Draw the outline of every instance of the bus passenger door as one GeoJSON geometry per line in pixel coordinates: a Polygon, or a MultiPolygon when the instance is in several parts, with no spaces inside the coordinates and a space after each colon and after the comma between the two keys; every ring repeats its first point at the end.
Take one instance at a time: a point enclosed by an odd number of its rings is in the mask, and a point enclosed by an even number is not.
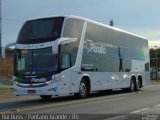
{"type": "Polygon", "coordinates": [[[60,59],[61,63],[61,69],[62,71],[61,75],[62,73],[61,78],[62,76],[61,85],[62,85],[61,90],[62,94],[65,93],[63,94],[71,93],[72,92],[71,83],[71,61],[70,63],[71,59],[71,54],[67,53],[62,53],[61,56],[61,61],[60,59]]]}

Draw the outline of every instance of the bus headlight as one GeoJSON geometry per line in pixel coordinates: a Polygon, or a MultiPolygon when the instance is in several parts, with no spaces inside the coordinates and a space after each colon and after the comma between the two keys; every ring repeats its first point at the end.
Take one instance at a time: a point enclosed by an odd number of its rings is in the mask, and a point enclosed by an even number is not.
{"type": "Polygon", "coordinates": [[[57,76],[59,77],[55,77],[51,80],[44,83],[48,84],[46,85],[57,82],[64,79],[64,76],[57,76]]]}
{"type": "Polygon", "coordinates": [[[14,85],[18,85],[20,83],[17,82],[13,82],[14,85]]]}
{"type": "Polygon", "coordinates": [[[57,77],[53,80],[58,81],[59,81],[64,79],[64,75],[57,77]]]}

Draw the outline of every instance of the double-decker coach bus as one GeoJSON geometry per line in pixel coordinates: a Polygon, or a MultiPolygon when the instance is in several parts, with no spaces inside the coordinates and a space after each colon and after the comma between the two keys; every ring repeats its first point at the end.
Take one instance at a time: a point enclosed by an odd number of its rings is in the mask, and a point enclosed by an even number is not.
{"type": "Polygon", "coordinates": [[[104,90],[117,89],[123,89],[131,91],[135,91],[150,83],[149,64],[149,56],[148,41],[143,37],[106,25],[85,18],[74,16],[61,16],[57,17],[36,19],[27,21],[23,26],[20,31],[16,42],[5,46],[2,51],[3,56],[5,57],[5,49],[11,45],[15,45],[14,62],[14,66],[13,87],[15,95],[39,95],[43,99],[48,99],[54,96],[73,94],[82,98],[87,97],[91,92],[104,90]]]}

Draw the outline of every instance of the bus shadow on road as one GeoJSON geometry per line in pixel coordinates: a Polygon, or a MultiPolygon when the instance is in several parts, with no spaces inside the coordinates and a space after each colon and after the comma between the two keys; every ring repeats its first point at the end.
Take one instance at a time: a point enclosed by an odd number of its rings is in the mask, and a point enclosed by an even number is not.
{"type": "MultiPolygon", "coordinates": [[[[125,90],[120,89],[117,89],[113,90],[106,90],[95,92],[93,92],[86,98],[83,99],[90,99],[99,97],[108,96],[117,95],[126,94],[133,93],[133,92],[123,91],[125,90]]],[[[70,95],[66,96],[60,96],[52,97],[52,98],[48,100],[44,100],[40,99],[39,102],[48,103],[52,102],[53,103],[61,102],[72,101],[81,100],[81,99],[73,95],[70,95]]],[[[134,92],[135,93],[139,93],[141,91],[136,91],[138,92],[134,92]]]]}

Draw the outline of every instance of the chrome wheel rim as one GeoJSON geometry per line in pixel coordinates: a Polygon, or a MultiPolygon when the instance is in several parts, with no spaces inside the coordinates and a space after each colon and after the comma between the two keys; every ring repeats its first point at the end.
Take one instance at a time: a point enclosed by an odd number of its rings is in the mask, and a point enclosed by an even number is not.
{"type": "Polygon", "coordinates": [[[85,96],[86,94],[86,87],[85,83],[82,82],[80,85],[80,94],[81,96],[85,96]]]}
{"type": "Polygon", "coordinates": [[[131,83],[131,91],[134,91],[134,86],[135,88],[133,80],[131,83]]]}
{"type": "Polygon", "coordinates": [[[137,90],[141,89],[140,88],[140,83],[138,79],[137,84],[137,90]]]}

